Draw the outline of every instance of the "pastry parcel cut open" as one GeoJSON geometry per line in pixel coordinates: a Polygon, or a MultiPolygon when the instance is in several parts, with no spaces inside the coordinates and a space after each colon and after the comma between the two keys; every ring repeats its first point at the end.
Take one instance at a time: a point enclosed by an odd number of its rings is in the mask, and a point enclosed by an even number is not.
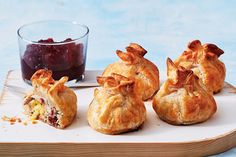
{"type": "Polygon", "coordinates": [[[23,105],[25,113],[30,116],[33,121],[38,119],[54,127],[59,128],[64,128],[71,124],[76,115],[77,109],[77,98],[74,92],[69,88],[64,85],[67,81],[69,77],[62,77],[60,80],[56,81],[52,78],[52,71],[42,69],[35,72],[35,73],[31,78],[33,88],[32,92],[25,96],[23,105]]]}

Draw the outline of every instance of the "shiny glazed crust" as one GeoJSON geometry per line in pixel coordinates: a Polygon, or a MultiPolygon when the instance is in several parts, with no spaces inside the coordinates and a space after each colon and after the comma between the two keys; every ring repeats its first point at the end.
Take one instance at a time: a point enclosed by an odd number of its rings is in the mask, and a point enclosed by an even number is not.
{"type": "MultiPolygon", "coordinates": [[[[76,115],[77,109],[77,98],[74,92],[63,84],[68,81],[68,77],[63,77],[58,81],[53,80],[52,76],[52,72],[47,70],[42,69],[40,70],[39,70],[33,75],[31,79],[33,88],[34,88],[33,93],[27,96],[26,96],[25,100],[30,97],[35,96],[43,98],[47,103],[46,104],[45,108],[50,108],[49,110],[44,113],[47,114],[51,114],[48,112],[56,112],[60,113],[57,118],[58,118],[58,125],[53,125],[54,127],[59,128],[64,128],[72,123],[72,122],[76,115]],[[50,109],[54,109],[55,111],[50,110],[50,109]]],[[[44,119],[48,116],[43,116],[43,115],[39,117],[39,119],[51,125],[47,119],[44,119]]]]}
{"type": "Polygon", "coordinates": [[[186,69],[190,69],[201,79],[203,83],[206,87],[208,91],[212,93],[216,93],[220,91],[223,87],[226,74],[226,71],[224,63],[219,60],[218,57],[224,53],[220,48],[213,44],[204,44],[203,46],[199,40],[195,40],[191,42],[190,42],[186,51],[184,51],[182,55],[175,61],[175,64],[178,65],[185,67],[186,69]]]}
{"type": "Polygon", "coordinates": [[[131,80],[123,76],[116,74],[111,74],[111,76],[105,77],[98,77],[97,80],[102,87],[95,89],[94,94],[94,98],[89,106],[88,112],[87,113],[87,117],[89,125],[94,129],[102,133],[107,134],[118,134],[129,131],[135,130],[142,125],[146,118],[146,110],[144,104],[141,99],[134,90],[134,81],[131,80]]]}
{"type": "Polygon", "coordinates": [[[158,91],[159,87],[159,72],[157,67],[151,62],[143,57],[143,56],[148,52],[139,45],[134,43],[131,43],[126,49],[127,52],[123,52],[119,50],[116,51],[116,52],[118,56],[121,60],[117,62],[111,64],[104,70],[103,75],[104,76],[110,76],[112,73],[116,73],[125,76],[134,80],[135,82],[134,89],[138,94],[142,96],[142,100],[146,100],[150,98],[158,91]]]}
{"type": "Polygon", "coordinates": [[[203,87],[197,76],[190,70],[186,70],[186,69],[182,67],[177,67],[168,57],[167,62],[168,73],[167,71],[168,77],[158,92],[154,97],[153,102],[153,107],[158,116],[163,120],[171,124],[178,125],[185,125],[199,123],[207,120],[216,112],[217,108],[216,103],[211,93],[207,92],[203,87]]]}

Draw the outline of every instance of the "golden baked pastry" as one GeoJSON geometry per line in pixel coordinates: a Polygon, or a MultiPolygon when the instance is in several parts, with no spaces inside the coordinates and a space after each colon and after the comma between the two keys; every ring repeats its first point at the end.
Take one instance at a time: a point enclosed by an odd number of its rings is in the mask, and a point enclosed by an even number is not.
{"type": "Polygon", "coordinates": [[[142,103],[141,97],[137,95],[134,89],[134,81],[127,78],[118,74],[111,74],[111,76],[105,77],[97,77],[97,81],[102,87],[95,89],[94,94],[94,98],[91,103],[88,110],[87,117],[89,125],[94,129],[102,133],[109,134],[117,134],[134,130],[138,128],[138,127],[142,125],[146,118],[146,109],[143,102],[142,103]]]}
{"type": "Polygon", "coordinates": [[[127,52],[123,52],[119,50],[116,51],[116,52],[118,56],[121,60],[112,64],[111,64],[104,70],[103,75],[104,76],[109,76],[113,73],[116,73],[132,79],[135,80],[134,90],[142,97],[142,100],[146,100],[150,98],[158,91],[159,87],[159,72],[157,67],[150,61],[144,58],[144,56],[147,52],[146,50],[139,45],[134,43],[131,43],[126,49],[127,52]]]}
{"type": "Polygon", "coordinates": [[[63,77],[58,81],[53,80],[52,76],[52,72],[47,70],[42,69],[35,72],[35,73],[31,78],[33,88],[33,92],[27,95],[24,100],[24,109],[26,114],[29,115],[32,120],[38,119],[48,124],[57,128],[64,128],[71,124],[76,115],[77,109],[77,98],[74,92],[63,84],[68,81],[68,77],[63,77]]]}
{"type": "Polygon", "coordinates": [[[185,67],[186,69],[190,69],[201,79],[203,83],[206,87],[208,91],[212,93],[216,93],[220,91],[223,87],[226,73],[225,64],[218,59],[224,52],[214,44],[204,44],[203,46],[199,40],[194,40],[188,44],[187,50],[183,52],[183,53],[175,62],[176,65],[179,65],[185,67]]]}
{"type": "Polygon", "coordinates": [[[167,62],[167,79],[161,87],[157,94],[154,96],[153,103],[153,108],[159,117],[163,120],[171,124],[180,125],[185,125],[197,123],[202,122],[207,120],[216,112],[217,108],[216,103],[211,93],[207,92],[203,87],[200,80],[191,70],[187,70],[181,66],[177,67],[168,57],[167,62]]]}

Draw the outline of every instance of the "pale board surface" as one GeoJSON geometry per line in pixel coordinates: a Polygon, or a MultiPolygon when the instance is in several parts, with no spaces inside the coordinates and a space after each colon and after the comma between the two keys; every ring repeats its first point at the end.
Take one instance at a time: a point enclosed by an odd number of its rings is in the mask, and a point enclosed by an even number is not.
{"type": "MultiPolygon", "coordinates": [[[[63,130],[56,129],[41,122],[34,124],[29,124],[26,126],[20,123],[16,123],[15,125],[11,125],[7,122],[0,120],[0,142],[152,142],[187,142],[204,140],[214,138],[215,138],[236,130],[236,120],[235,116],[236,110],[236,94],[232,92],[232,88],[227,88],[225,87],[220,94],[215,95],[215,97],[218,107],[216,114],[212,118],[206,122],[199,124],[188,126],[176,126],[170,125],[160,120],[156,115],[151,105],[151,101],[146,103],[147,113],[147,119],[140,130],[115,136],[105,135],[95,131],[89,127],[86,118],[86,114],[88,106],[93,98],[93,92],[94,88],[84,88],[75,90],[78,97],[78,116],[72,125],[63,130]]],[[[13,92],[12,92],[5,88],[0,105],[0,117],[5,115],[10,117],[15,116],[22,118],[23,120],[28,118],[22,113],[22,97],[13,92]]],[[[11,85],[16,85],[30,90],[32,88],[25,84],[21,79],[19,72],[12,71],[9,74],[6,84],[11,85]]]]}
{"type": "MultiPolygon", "coordinates": [[[[36,125],[30,123],[26,126],[21,123],[17,123],[13,125],[0,119],[0,155],[7,156],[23,156],[27,155],[32,156],[49,155],[55,156],[59,155],[68,156],[114,156],[133,156],[134,152],[138,152],[137,156],[202,156],[214,154],[228,150],[236,145],[236,120],[235,116],[236,110],[236,89],[232,86],[226,83],[224,89],[218,94],[214,96],[216,100],[218,107],[217,113],[209,120],[203,123],[190,126],[176,126],[170,125],[160,120],[156,115],[151,106],[151,102],[146,102],[147,114],[147,119],[141,129],[137,131],[127,133],[119,135],[105,135],[97,132],[90,128],[86,119],[86,114],[89,104],[93,97],[93,92],[94,88],[81,88],[75,90],[78,97],[78,116],[72,125],[63,130],[56,129],[39,121],[36,125]],[[63,150],[62,152],[57,150],[63,150]]],[[[10,117],[15,116],[20,117],[23,121],[28,119],[22,112],[22,95],[12,91],[8,88],[4,88],[0,103],[0,118],[5,115],[10,117]]],[[[32,88],[23,82],[18,71],[10,71],[7,77],[6,84],[20,87],[27,90],[32,88]]]]}

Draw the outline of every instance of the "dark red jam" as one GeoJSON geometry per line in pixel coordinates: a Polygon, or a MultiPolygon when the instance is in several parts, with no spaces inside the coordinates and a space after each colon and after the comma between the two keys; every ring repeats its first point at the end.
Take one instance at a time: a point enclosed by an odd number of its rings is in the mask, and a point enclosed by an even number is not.
{"type": "Polygon", "coordinates": [[[73,41],[69,38],[61,42],[54,42],[53,38],[49,38],[46,40],[40,40],[37,42],[42,43],[56,43],[56,45],[49,45],[31,44],[27,45],[26,50],[24,54],[21,58],[21,62],[22,76],[25,81],[30,80],[31,76],[39,69],[48,69],[53,71],[53,78],[57,80],[64,76],[68,76],[69,80],[78,79],[78,80],[82,79],[83,73],[84,75],[86,56],[83,44],[81,43],[77,44],[73,42],[69,43],[60,44],[60,43],[73,41]]]}

